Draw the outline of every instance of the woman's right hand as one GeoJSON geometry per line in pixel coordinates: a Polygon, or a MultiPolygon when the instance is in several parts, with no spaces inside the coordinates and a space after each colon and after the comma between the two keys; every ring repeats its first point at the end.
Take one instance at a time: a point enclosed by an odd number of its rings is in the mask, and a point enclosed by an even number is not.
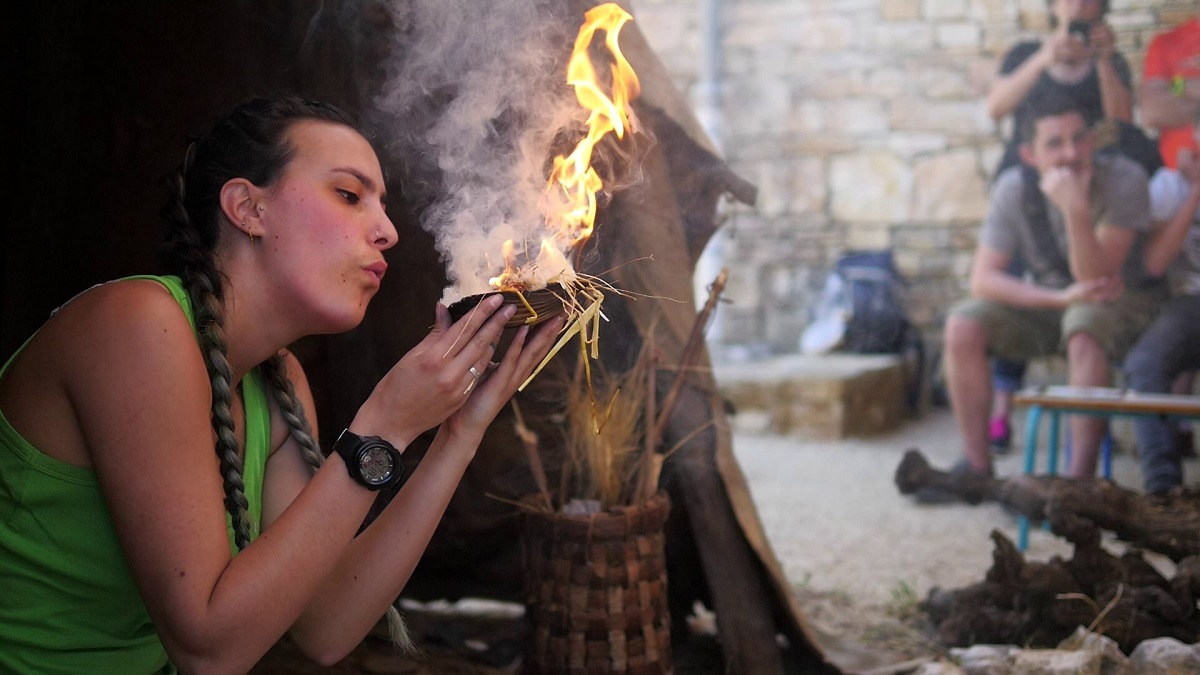
{"type": "Polygon", "coordinates": [[[382,436],[398,448],[404,448],[423,432],[440,424],[466,402],[465,390],[473,386],[476,378],[470,371],[485,372],[506,323],[516,311],[512,305],[502,307],[502,297],[498,293],[485,299],[458,321],[453,323],[446,307],[437,303],[435,327],[421,342],[399,360],[379,382],[350,425],[350,430],[356,433],[382,436]]]}

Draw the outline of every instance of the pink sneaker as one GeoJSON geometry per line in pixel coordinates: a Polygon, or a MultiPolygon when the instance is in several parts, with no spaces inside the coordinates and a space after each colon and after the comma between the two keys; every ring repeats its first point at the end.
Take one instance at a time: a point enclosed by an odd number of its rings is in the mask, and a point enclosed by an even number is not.
{"type": "Polygon", "coordinates": [[[1008,451],[1011,446],[1011,431],[1008,419],[1003,417],[998,417],[991,420],[989,430],[989,439],[991,447],[996,453],[1003,453],[1008,451]]]}

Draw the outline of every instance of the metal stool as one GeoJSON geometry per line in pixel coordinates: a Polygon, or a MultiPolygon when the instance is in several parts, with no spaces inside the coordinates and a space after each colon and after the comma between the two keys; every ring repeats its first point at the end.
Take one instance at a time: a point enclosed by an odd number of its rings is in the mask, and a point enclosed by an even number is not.
{"type": "MultiPolygon", "coordinates": [[[[1059,440],[1062,413],[1086,414],[1110,419],[1119,416],[1157,416],[1170,419],[1200,419],[1200,397],[1168,394],[1146,394],[1120,389],[1104,387],[1051,386],[1031,388],[1019,391],[1014,397],[1014,404],[1030,406],[1026,422],[1026,444],[1023,469],[1026,474],[1033,474],[1037,452],[1038,433],[1043,411],[1050,414],[1049,440],[1046,469],[1049,476],[1057,473],[1059,440]]],[[[1112,435],[1106,433],[1102,446],[1102,476],[1111,480],[1112,468],[1112,435]]],[[[1025,516],[1019,516],[1017,549],[1025,551],[1028,543],[1029,522],[1025,516]]]]}

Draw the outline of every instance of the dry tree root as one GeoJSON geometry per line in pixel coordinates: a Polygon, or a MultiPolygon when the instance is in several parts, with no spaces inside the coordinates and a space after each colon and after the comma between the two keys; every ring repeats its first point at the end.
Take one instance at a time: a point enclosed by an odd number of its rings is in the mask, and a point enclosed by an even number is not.
{"type": "Polygon", "coordinates": [[[1200,615],[1195,611],[1200,592],[1200,491],[1183,489],[1165,496],[1149,496],[1125,489],[1106,479],[1019,475],[1005,479],[952,473],[933,468],[918,450],[907,450],[894,476],[901,494],[913,494],[927,485],[952,492],[969,504],[992,499],[1035,521],[1047,520],[1052,531],[1075,545],[1071,560],[1056,557],[1044,563],[1028,561],[1002,533],[993,530],[993,564],[982,582],[957,590],[933,589],[922,605],[936,628],[936,639],[946,647],[988,643],[1041,647],[1054,647],[1080,626],[1113,639],[1127,654],[1144,639],[1167,636],[1192,644],[1200,635],[1200,615]],[[1175,578],[1167,579],[1143,557],[1143,551],[1155,551],[1176,562],[1175,578]],[[1132,547],[1119,558],[1101,547],[1102,532],[1109,530],[1132,547]]]}

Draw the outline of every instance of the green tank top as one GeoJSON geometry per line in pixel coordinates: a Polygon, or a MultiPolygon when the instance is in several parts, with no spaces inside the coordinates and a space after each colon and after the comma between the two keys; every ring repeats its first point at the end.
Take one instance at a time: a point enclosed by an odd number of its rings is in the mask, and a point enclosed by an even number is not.
{"type": "MultiPolygon", "coordinates": [[[[67,464],[42,454],[14,430],[0,410],[0,673],[131,675],[176,672],[160,642],[124,558],[95,473],[90,469],[67,464]]],[[[263,476],[269,448],[270,416],[259,373],[255,369],[242,382],[246,427],[244,478],[252,525],[251,538],[257,537],[261,518],[263,476]]],[[[169,289],[195,328],[190,303],[177,277],[140,276],[129,279],[153,279],[169,289]]],[[[0,369],[1,379],[24,345],[0,369]]],[[[236,554],[231,526],[227,517],[231,550],[236,554]]]]}

